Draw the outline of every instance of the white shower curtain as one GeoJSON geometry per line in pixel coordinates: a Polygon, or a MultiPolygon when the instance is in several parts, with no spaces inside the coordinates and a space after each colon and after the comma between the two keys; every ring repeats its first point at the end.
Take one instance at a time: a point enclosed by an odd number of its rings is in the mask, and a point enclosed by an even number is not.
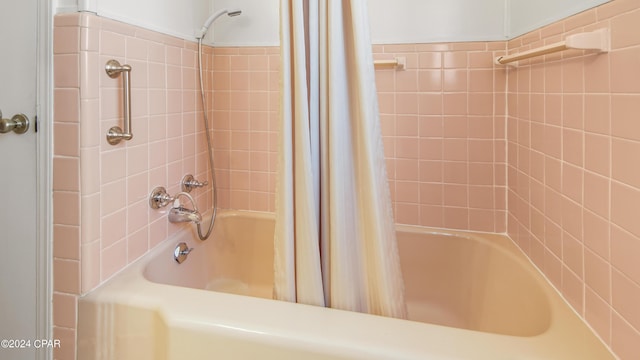
{"type": "Polygon", "coordinates": [[[281,113],[278,182],[276,192],[275,275],[274,295],[276,299],[402,318],[407,316],[390,196],[385,168],[366,6],[366,0],[281,0],[281,113]]]}

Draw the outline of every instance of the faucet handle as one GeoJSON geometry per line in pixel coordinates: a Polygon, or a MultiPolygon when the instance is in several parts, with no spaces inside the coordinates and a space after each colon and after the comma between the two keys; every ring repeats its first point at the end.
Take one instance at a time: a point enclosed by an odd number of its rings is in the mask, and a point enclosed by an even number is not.
{"type": "Polygon", "coordinates": [[[193,175],[189,174],[185,175],[181,181],[181,185],[182,191],[186,192],[190,192],[195,188],[200,188],[208,185],[208,181],[200,182],[193,177],[193,175]]]}
{"type": "Polygon", "coordinates": [[[176,247],[174,250],[174,260],[180,264],[186,259],[188,255],[193,249],[194,248],[189,248],[186,243],[182,242],[180,242],[176,247]]]}
{"type": "Polygon", "coordinates": [[[150,207],[154,209],[158,209],[166,206],[171,202],[175,200],[175,198],[168,194],[164,187],[156,187],[151,193],[149,197],[149,203],[150,207]]]}

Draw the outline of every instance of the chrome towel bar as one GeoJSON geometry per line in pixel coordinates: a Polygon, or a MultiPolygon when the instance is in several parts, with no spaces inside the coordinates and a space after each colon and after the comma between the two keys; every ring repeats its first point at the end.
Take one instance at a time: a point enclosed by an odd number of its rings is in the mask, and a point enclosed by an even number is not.
{"type": "Polygon", "coordinates": [[[124,130],[118,126],[114,126],[109,129],[106,137],[109,144],[114,145],[118,144],[123,140],[130,140],[134,137],[131,131],[131,89],[130,78],[131,66],[127,65],[122,65],[116,60],[109,60],[106,64],[105,69],[109,77],[116,78],[123,72],[123,103],[124,113],[123,124],[124,130]]]}

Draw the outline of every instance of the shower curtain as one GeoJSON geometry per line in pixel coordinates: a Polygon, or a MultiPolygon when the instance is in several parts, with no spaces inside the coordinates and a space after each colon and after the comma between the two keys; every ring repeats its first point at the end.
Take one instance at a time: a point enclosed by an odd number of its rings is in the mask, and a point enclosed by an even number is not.
{"type": "Polygon", "coordinates": [[[278,178],[276,192],[275,267],[274,298],[282,300],[402,318],[406,317],[404,290],[395,235],[395,229],[384,160],[366,5],[366,0],[281,0],[281,111],[278,178]]]}

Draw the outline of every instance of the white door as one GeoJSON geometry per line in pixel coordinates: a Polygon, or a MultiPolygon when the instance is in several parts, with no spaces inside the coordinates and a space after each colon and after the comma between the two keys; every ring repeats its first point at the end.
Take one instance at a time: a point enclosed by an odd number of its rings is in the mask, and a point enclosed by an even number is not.
{"type": "Polygon", "coordinates": [[[36,296],[37,254],[37,186],[36,138],[34,119],[36,114],[37,72],[37,0],[2,1],[0,3],[0,12],[3,16],[0,22],[0,108],[3,119],[10,118],[19,113],[25,114],[31,122],[29,130],[23,134],[12,132],[0,134],[0,228],[0,341],[0,359],[36,359],[36,352],[34,341],[38,333],[36,296]],[[12,345],[22,347],[11,349],[5,347],[12,345]]]}

